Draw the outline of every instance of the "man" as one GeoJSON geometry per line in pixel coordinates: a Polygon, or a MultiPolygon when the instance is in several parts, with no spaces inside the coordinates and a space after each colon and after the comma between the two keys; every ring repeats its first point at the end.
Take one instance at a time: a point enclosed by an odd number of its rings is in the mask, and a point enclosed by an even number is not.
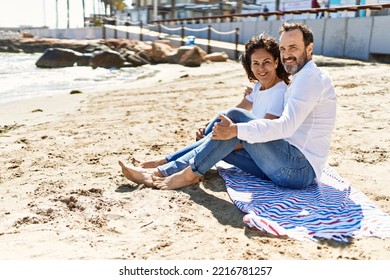
{"type": "MultiPolygon", "coordinates": [[[[249,119],[238,109],[232,109],[225,115],[220,116],[221,122],[215,125],[212,134],[212,140],[207,141],[199,147],[197,154],[190,161],[190,166],[179,172],[165,178],[153,178],[155,187],[162,189],[175,189],[187,186],[197,182],[209,169],[222,159],[244,170],[257,170],[255,175],[265,180],[269,180],[282,187],[295,188],[310,187],[319,181],[329,153],[331,138],[335,122],[336,108],[336,97],[331,79],[327,73],[317,67],[312,60],[313,50],[313,35],[309,27],[301,23],[290,23],[284,22],[280,29],[280,57],[284,67],[292,76],[292,80],[286,92],[284,101],[285,105],[282,116],[278,119],[273,120],[257,119],[249,119]],[[242,145],[244,150],[233,151],[238,142],[242,145]]],[[[151,176],[140,173],[150,180],[151,176]]],[[[122,169],[125,175],[127,170],[122,169]]]]}

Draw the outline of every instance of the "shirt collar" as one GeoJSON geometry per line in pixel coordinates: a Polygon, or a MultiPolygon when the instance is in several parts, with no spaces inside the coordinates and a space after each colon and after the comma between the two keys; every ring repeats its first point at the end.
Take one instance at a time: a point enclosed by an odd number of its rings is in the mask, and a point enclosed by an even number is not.
{"type": "Polygon", "coordinates": [[[291,81],[295,79],[301,74],[299,73],[306,71],[304,70],[308,70],[316,66],[316,65],[313,60],[311,60],[307,62],[302,69],[295,74],[290,77],[291,81]]]}

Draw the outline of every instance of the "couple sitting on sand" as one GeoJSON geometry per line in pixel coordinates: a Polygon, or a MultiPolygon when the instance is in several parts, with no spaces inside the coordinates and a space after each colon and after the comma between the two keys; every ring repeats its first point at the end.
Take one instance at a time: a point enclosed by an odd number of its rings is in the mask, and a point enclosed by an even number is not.
{"type": "Polygon", "coordinates": [[[251,92],[247,94],[237,106],[220,115],[208,125],[205,130],[200,131],[203,137],[193,144],[162,159],[142,163],[140,167],[131,166],[119,161],[124,176],[131,181],[160,189],[178,189],[198,182],[203,175],[218,162],[222,160],[264,180],[268,180],[279,186],[289,188],[304,188],[314,185],[319,181],[329,153],[332,133],[334,128],[336,111],[336,97],[331,78],[312,61],[313,49],[313,35],[309,27],[301,23],[285,23],[281,27],[279,45],[274,38],[263,34],[250,39],[245,46],[245,50],[241,57],[241,61],[250,81],[255,83],[251,92]]]}

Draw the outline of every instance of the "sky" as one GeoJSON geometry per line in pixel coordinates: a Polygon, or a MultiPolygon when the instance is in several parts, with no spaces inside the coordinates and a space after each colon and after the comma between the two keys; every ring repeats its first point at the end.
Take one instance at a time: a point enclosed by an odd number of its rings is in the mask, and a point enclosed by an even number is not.
{"type": "MultiPolygon", "coordinates": [[[[0,0],[0,27],[14,27],[29,26],[38,27],[47,26],[51,28],[56,28],[56,0],[0,0]]],[[[70,4],[70,28],[83,27],[83,19],[82,0],[69,0],[70,4]]],[[[58,0],[59,11],[58,28],[67,28],[67,10],[66,6],[67,0],[58,0]]],[[[98,0],[85,0],[86,10],[86,17],[94,13],[94,5],[96,13],[98,13],[98,0]]],[[[129,7],[132,0],[128,0],[127,3],[129,7]]],[[[103,13],[102,8],[100,13],[103,13]]]]}

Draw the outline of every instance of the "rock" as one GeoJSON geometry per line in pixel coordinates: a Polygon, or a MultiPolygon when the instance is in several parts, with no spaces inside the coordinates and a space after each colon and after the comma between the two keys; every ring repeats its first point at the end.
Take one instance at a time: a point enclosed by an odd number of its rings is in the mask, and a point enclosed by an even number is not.
{"type": "Polygon", "coordinates": [[[21,49],[26,53],[43,53],[46,49],[53,48],[57,48],[68,49],[83,53],[88,45],[88,42],[85,40],[78,40],[62,39],[40,38],[23,38],[14,43],[21,49]]]}
{"type": "Polygon", "coordinates": [[[111,49],[107,46],[103,44],[99,43],[89,43],[84,50],[85,53],[91,53],[99,51],[110,51],[111,49]]]}
{"type": "Polygon", "coordinates": [[[23,52],[22,50],[13,45],[8,45],[10,46],[0,46],[0,52],[14,53],[18,53],[23,52]]]}
{"type": "Polygon", "coordinates": [[[170,54],[175,50],[169,45],[161,42],[153,42],[152,45],[152,50],[150,54],[151,59],[153,63],[167,63],[169,62],[169,58],[170,54]]]}
{"type": "Polygon", "coordinates": [[[76,62],[77,64],[77,66],[90,66],[90,61],[92,57],[92,54],[90,53],[85,53],[78,57],[78,58],[76,62]]]}
{"type": "Polygon", "coordinates": [[[203,61],[205,61],[204,58],[207,54],[207,52],[203,50],[203,49],[198,46],[195,45],[194,47],[198,49],[199,52],[201,57],[202,57],[203,61]]]}
{"type": "Polygon", "coordinates": [[[48,48],[43,54],[37,61],[36,63],[35,63],[37,67],[44,68],[70,67],[75,65],[79,58],[82,54],[73,50],[57,48],[48,48]]]}
{"type": "Polygon", "coordinates": [[[121,68],[124,64],[125,60],[122,55],[115,51],[110,50],[112,51],[107,51],[97,52],[93,53],[93,54],[90,60],[90,67],[91,65],[94,69],[98,67],[107,68],[121,68]]]}
{"type": "Polygon", "coordinates": [[[21,33],[22,38],[34,38],[34,35],[30,33],[24,32],[21,33]]]}
{"type": "Polygon", "coordinates": [[[80,94],[83,92],[79,90],[72,90],[71,89],[70,94],[80,94]]]}
{"type": "Polygon", "coordinates": [[[217,62],[224,62],[228,60],[229,59],[228,55],[224,52],[216,52],[214,53],[208,54],[204,56],[204,60],[206,61],[217,62]]]}
{"type": "Polygon", "coordinates": [[[136,53],[133,51],[128,50],[121,53],[124,58],[125,58],[127,62],[131,63],[132,66],[136,67],[151,63],[150,62],[150,57],[147,56],[148,59],[145,59],[144,53],[143,51],[136,53]]]}
{"type": "Polygon", "coordinates": [[[203,59],[199,50],[200,48],[196,46],[180,46],[176,54],[171,55],[169,58],[169,63],[180,64],[184,66],[193,67],[198,67],[202,64],[203,59]]]}

